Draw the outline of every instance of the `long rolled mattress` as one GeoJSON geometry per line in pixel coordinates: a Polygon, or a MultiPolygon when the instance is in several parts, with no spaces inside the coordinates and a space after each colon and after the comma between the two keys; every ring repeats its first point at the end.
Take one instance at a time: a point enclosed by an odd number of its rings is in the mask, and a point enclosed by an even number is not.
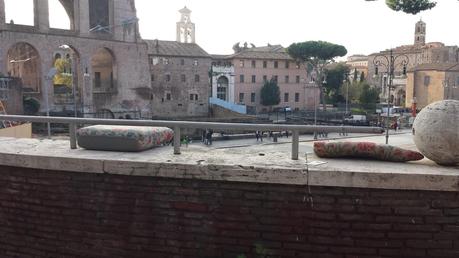
{"type": "Polygon", "coordinates": [[[82,128],[77,131],[77,135],[78,145],[83,148],[91,150],[117,151],[128,152],[136,152],[146,150],[154,147],[161,146],[168,142],[172,141],[174,133],[170,128],[162,127],[123,126],[96,125],[82,128]]]}

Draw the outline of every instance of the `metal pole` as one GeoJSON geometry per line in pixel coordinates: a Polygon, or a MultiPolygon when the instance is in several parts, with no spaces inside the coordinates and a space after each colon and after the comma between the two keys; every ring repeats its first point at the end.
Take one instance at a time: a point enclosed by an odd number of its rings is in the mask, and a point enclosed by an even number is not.
{"type": "Polygon", "coordinates": [[[390,111],[390,107],[391,97],[390,93],[392,85],[392,80],[394,69],[393,51],[391,48],[390,52],[389,65],[389,76],[388,91],[387,108],[386,127],[386,144],[388,144],[389,137],[390,123],[389,119],[390,111]]]}
{"type": "MultiPolygon", "coordinates": [[[[46,116],[49,117],[49,102],[48,89],[48,85],[45,84],[44,90],[45,98],[45,102],[46,116]]],[[[50,122],[48,122],[47,125],[47,131],[48,137],[51,137],[51,129],[50,122]]],[[[52,85],[52,78],[50,78],[50,82],[52,85]]]]}
{"type": "MultiPolygon", "coordinates": [[[[317,124],[317,94],[315,91],[314,96],[314,125],[316,128],[317,124]]],[[[317,132],[315,128],[314,133],[314,140],[317,140],[317,132]]]]}
{"type": "Polygon", "coordinates": [[[348,106],[349,90],[349,82],[346,81],[347,90],[346,95],[346,108],[345,115],[349,114],[348,113],[348,106]]]}
{"type": "Polygon", "coordinates": [[[293,132],[292,130],[292,160],[298,160],[299,154],[299,131],[294,130],[293,132]]]}
{"type": "Polygon", "coordinates": [[[180,127],[174,127],[174,140],[173,138],[174,144],[174,154],[176,155],[180,155],[181,153],[180,147],[181,131],[180,127]]]}
{"type": "Polygon", "coordinates": [[[76,132],[76,124],[74,123],[70,123],[69,126],[70,142],[71,149],[77,149],[76,132]]]}

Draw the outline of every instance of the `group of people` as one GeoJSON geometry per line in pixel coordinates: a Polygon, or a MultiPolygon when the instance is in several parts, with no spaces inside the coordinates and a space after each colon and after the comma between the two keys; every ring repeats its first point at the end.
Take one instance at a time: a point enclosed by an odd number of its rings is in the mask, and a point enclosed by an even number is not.
{"type": "MultiPolygon", "coordinates": [[[[272,131],[269,131],[268,133],[268,137],[273,138],[274,141],[274,138],[281,137],[284,135],[285,135],[287,139],[289,136],[289,132],[287,131],[286,130],[283,134],[282,132],[276,133],[272,131]]],[[[255,134],[256,140],[259,141],[263,142],[264,133],[266,132],[260,131],[256,131],[255,134]]]]}
{"type": "Polygon", "coordinates": [[[206,145],[212,145],[212,137],[213,133],[214,133],[212,129],[205,129],[207,130],[203,130],[202,135],[202,142],[206,145]]]}

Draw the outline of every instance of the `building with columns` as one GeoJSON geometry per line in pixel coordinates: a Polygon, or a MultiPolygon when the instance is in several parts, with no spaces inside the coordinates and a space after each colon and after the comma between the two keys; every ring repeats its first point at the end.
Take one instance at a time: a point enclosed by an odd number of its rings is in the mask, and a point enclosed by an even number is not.
{"type": "Polygon", "coordinates": [[[66,29],[54,28],[50,25],[48,0],[33,0],[34,25],[23,25],[6,21],[5,0],[0,0],[0,74],[22,79],[24,96],[36,98],[41,104],[41,112],[45,111],[45,94],[49,100],[49,110],[57,112],[76,109],[84,113],[92,113],[104,110],[117,111],[134,110],[149,113],[150,95],[145,93],[150,86],[148,69],[147,46],[140,36],[134,0],[59,0],[70,20],[70,28],[66,29]],[[54,79],[47,77],[53,67],[57,70],[54,79]]]}
{"type": "MultiPolygon", "coordinates": [[[[424,64],[433,64],[454,63],[459,61],[459,51],[458,46],[447,46],[443,43],[439,42],[434,42],[426,43],[427,35],[427,24],[421,20],[415,24],[414,39],[413,44],[400,46],[392,49],[394,56],[401,56],[406,55],[408,62],[406,69],[414,69],[416,66],[424,64]]],[[[368,74],[367,78],[370,83],[371,84],[381,89],[381,99],[387,100],[388,91],[387,89],[388,81],[387,68],[382,66],[378,68],[379,74],[375,75],[375,66],[374,61],[377,56],[383,56],[389,59],[390,55],[390,49],[369,55],[368,60],[368,74]]],[[[404,106],[409,100],[407,99],[406,86],[407,82],[406,77],[403,73],[403,66],[401,63],[401,58],[397,58],[395,61],[395,66],[393,82],[393,87],[390,98],[392,104],[399,106],[404,106]]]]}

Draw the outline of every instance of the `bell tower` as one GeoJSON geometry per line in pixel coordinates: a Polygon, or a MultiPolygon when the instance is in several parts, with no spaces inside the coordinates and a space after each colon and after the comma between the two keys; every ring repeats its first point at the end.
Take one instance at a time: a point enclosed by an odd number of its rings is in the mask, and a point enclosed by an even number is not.
{"type": "Polygon", "coordinates": [[[181,19],[177,24],[177,37],[176,41],[178,42],[185,43],[195,43],[195,24],[191,22],[190,15],[191,15],[191,11],[185,6],[183,9],[179,10],[179,11],[181,15],[181,19]]]}
{"type": "Polygon", "coordinates": [[[415,26],[415,39],[414,44],[417,45],[425,45],[426,39],[426,23],[421,20],[417,22],[415,26]]]}

